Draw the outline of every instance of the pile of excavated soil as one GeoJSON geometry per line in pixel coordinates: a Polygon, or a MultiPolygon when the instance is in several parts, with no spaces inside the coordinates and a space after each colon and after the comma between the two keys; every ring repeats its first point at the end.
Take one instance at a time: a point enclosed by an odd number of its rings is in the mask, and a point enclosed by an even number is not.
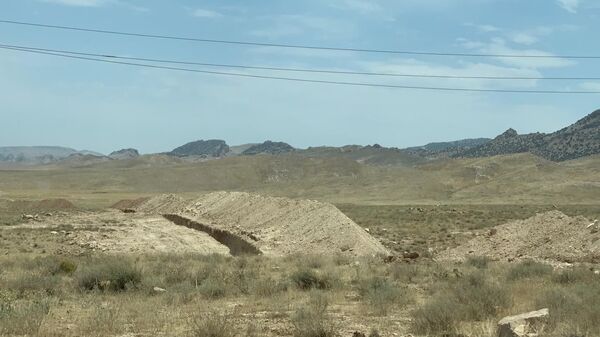
{"type": "Polygon", "coordinates": [[[74,209],[75,207],[76,206],[69,201],[65,199],[45,199],[38,202],[37,201],[36,207],[43,209],[61,210],[62,209],[74,209]]]}
{"type": "Polygon", "coordinates": [[[170,194],[162,194],[148,199],[139,204],[133,208],[138,212],[154,214],[164,214],[175,213],[186,205],[188,202],[184,199],[176,195],[170,194]]]}
{"type": "Polygon", "coordinates": [[[141,197],[143,198],[133,199],[127,199],[121,200],[112,205],[110,208],[122,210],[129,209],[134,209],[141,205],[145,202],[149,200],[149,198],[147,197],[141,197]]]}
{"type": "Polygon", "coordinates": [[[440,253],[438,257],[442,259],[462,260],[470,256],[487,256],[494,259],[509,261],[523,259],[545,260],[551,262],[600,262],[600,222],[592,221],[580,216],[570,217],[558,211],[552,211],[545,213],[538,214],[531,218],[512,222],[492,228],[487,234],[477,236],[465,244],[455,248],[440,253]]]}
{"type": "Polygon", "coordinates": [[[239,192],[215,192],[196,199],[179,211],[177,215],[203,225],[233,234],[237,238],[242,238],[266,255],[281,256],[296,254],[343,254],[352,256],[389,255],[389,251],[383,245],[331,204],[308,200],[297,200],[263,196],[239,192]]]}

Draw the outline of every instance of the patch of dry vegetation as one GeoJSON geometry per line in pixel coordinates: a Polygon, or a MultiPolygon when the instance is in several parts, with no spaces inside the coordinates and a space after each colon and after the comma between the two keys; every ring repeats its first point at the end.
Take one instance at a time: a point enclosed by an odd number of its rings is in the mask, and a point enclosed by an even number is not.
{"type": "Polygon", "coordinates": [[[349,260],[337,257],[289,257],[285,258],[204,256],[198,255],[145,255],[137,258],[99,255],[76,257],[40,257],[6,256],[0,258],[0,336],[54,336],[115,336],[129,333],[141,336],[261,336],[292,335],[300,337],[322,337],[346,335],[356,330],[375,336],[399,331],[420,336],[454,335],[491,336],[498,320],[504,316],[543,307],[550,308],[550,319],[543,332],[545,336],[595,336],[600,328],[600,316],[596,304],[600,302],[600,278],[586,267],[555,270],[545,265],[532,262],[507,264],[476,257],[462,264],[439,264],[425,260],[415,264],[394,263],[386,264],[376,259],[349,260]]]}

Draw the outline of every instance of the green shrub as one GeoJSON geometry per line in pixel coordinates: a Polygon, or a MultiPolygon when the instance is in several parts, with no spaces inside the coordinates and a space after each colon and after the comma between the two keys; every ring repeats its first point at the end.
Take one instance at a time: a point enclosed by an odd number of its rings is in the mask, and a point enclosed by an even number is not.
{"type": "Polygon", "coordinates": [[[206,297],[213,299],[225,297],[228,291],[228,287],[226,283],[219,279],[210,277],[203,281],[198,288],[199,292],[206,297]]]}
{"type": "Polygon", "coordinates": [[[96,289],[104,291],[108,290],[118,292],[137,287],[140,283],[142,279],[142,274],[140,270],[133,265],[130,261],[116,258],[112,258],[95,261],[90,261],[90,265],[86,266],[80,270],[77,276],[77,280],[79,287],[83,290],[94,290],[96,289]]]}
{"type": "Polygon", "coordinates": [[[528,260],[519,263],[511,268],[508,273],[507,279],[513,281],[526,278],[540,277],[545,276],[552,274],[553,270],[551,266],[546,264],[528,260]]]}
{"type": "Polygon", "coordinates": [[[59,277],[55,276],[30,272],[25,272],[20,274],[14,279],[7,282],[7,288],[17,291],[22,295],[26,293],[42,292],[51,296],[57,294],[59,289],[60,281],[59,277]]]}
{"type": "Polygon", "coordinates": [[[576,332],[583,336],[596,336],[600,330],[600,310],[598,310],[598,303],[600,303],[600,285],[597,281],[592,283],[579,284],[572,286],[563,286],[546,291],[537,299],[536,304],[540,308],[544,307],[549,309],[550,313],[549,322],[549,328],[556,331],[573,333],[576,332]]]}
{"type": "Polygon", "coordinates": [[[382,316],[387,314],[391,306],[395,305],[400,306],[407,304],[408,300],[407,294],[392,284],[391,282],[384,278],[380,277],[373,277],[361,281],[359,284],[359,292],[362,297],[367,300],[370,306],[374,309],[375,313],[382,316]]]}
{"type": "Polygon", "coordinates": [[[35,335],[37,334],[44,319],[48,314],[50,309],[50,302],[45,299],[37,299],[26,301],[19,301],[12,299],[5,298],[0,295],[0,335],[35,335]]]}
{"type": "Polygon", "coordinates": [[[196,337],[235,337],[235,332],[230,320],[227,316],[214,313],[193,317],[190,323],[191,327],[191,336],[196,337]]]}
{"type": "Polygon", "coordinates": [[[510,306],[511,300],[509,289],[489,281],[481,271],[461,278],[439,293],[421,307],[413,312],[414,323],[413,327],[415,332],[423,334],[452,334],[460,322],[469,321],[480,321],[493,318],[502,310],[510,306]]]}
{"type": "Polygon", "coordinates": [[[580,283],[588,281],[593,281],[595,275],[590,271],[584,268],[580,267],[580,268],[569,269],[563,270],[559,272],[554,274],[552,278],[553,282],[561,284],[569,284],[580,283]]]}
{"type": "Polygon", "coordinates": [[[65,260],[60,261],[58,264],[51,272],[53,275],[62,274],[71,275],[76,271],[78,267],[76,263],[70,260],[65,259],[65,260]]]}
{"type": "Polygon", "coordinates": [[[452,334],[462,318],[461,312],[457,310],[460,306],[456,299],[450,296],[439,295],[428,301],[421,307],[412,312],[413,319],[412,328],[417,334],[430,335],[452,334]]]}
{"type": "Polygon", "coordinates": [[[330,320],[327,314],[328,301],[327,301],[326,297],[318,293],[313,293],[308,304],[298,309],[292,317],[292,323],[294,327],[294,337],[330,337],[335,336],[335,329],[330,320]]]}
{"type": "Polygon", "coordinates": [[[465,277],[452,289],[452,293],[461,305],[460,308],[465,320],[481,320],[493,317],[502,309],[508,307],[511,303],[511,298],[509,289],[488,281],[483,273],[475,273],[465,277]]]}
{"type": "Polygon", "coordinates": [[[467,259],[467,264],[476,268],[481,269],[485,269],[487,268],[490,261],[489,257],[483,256],[472,256],[467,259]]]}
{"type": "Polygon", "coordinates": [[[270,297],[288,290],[288,282],[277,280],[270,276],[266,276],[264,277],[260,277],[255,280],[252,285],[252,292],[256,295],[262,297],[270,297]]]}
{"type": "Polygon", "coordinates": [[[334,286],[335,280],[332,276],[333,275],[314,271],[311,269],[300,269],[291,275],[291,279],[294,284],[300,289],[305,290],[318,289],[323,290],[330,289],[334,286]]]}

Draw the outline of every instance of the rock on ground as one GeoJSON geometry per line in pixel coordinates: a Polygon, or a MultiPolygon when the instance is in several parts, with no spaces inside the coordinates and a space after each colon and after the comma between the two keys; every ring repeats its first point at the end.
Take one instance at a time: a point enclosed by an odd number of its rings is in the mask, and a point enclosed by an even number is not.
{"type": "Polygon", "coordinates": [[[506,317],[499,321],[498,326],[498,337],[523,337],[530,336],[530,334],[535,334],[540,325],[546,320],[549,314],[549,310],[547,308],[514,316],[506,317]]]}

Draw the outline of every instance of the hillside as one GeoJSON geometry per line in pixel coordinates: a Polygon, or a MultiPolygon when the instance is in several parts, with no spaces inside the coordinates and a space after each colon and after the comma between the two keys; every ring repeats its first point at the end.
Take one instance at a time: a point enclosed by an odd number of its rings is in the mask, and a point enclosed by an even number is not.
{"type": "Polygon", "coordinates": [[[408,151],[395,148],[389,148],[383,147],[377,144],[365,146],[355,145],[349,145],[341,147],[311,147],[305,150],[297,150],[296,153],[301,156],[312,158],[341,158],[350,159],[360,163],[372,165],[385,166],[410,166],[428,161],[427,159],[420,155],[408,151]]]}
{"type": "Polygon", "coordinates": [[[454,154],[453,157],[467,157],[472,158],[529,152],[540,156],[546,159],[554,161],[563,161],[587,156],[596,154],[600,154],[600,110],[597,110],[579,121],[565,128],[550,134],[536,133],[520,135],[513,129],[508,130],[491,141],[473,148],[454,154]]]}
{"type": "Polygon", "coordinates": [[[0,190],[6,197],[17,198],[43,194],[45,198],[66,197],[73,199],[111,200],[122,199],[126,196],[137,197],[157,193],[196,193],[221,190],[254,192],[276,196],[313,199],[337,203],[385,204],[483,203],[597,203],[600,193],[600,155],[558,163],[546,160],[532,154],[522,154],[470,159],[443,159],[412,166],[396,165],[383,166],[361,164],[350,158],[333,157],[309,158],[295,153],[282,156],[240,156],[201,162],[192,162],[168,156],[144,156],[130,160],[113,160],[87,165],[85,169],[73,167],[50,167],[34,170],[0,170],[0,190]]]}

